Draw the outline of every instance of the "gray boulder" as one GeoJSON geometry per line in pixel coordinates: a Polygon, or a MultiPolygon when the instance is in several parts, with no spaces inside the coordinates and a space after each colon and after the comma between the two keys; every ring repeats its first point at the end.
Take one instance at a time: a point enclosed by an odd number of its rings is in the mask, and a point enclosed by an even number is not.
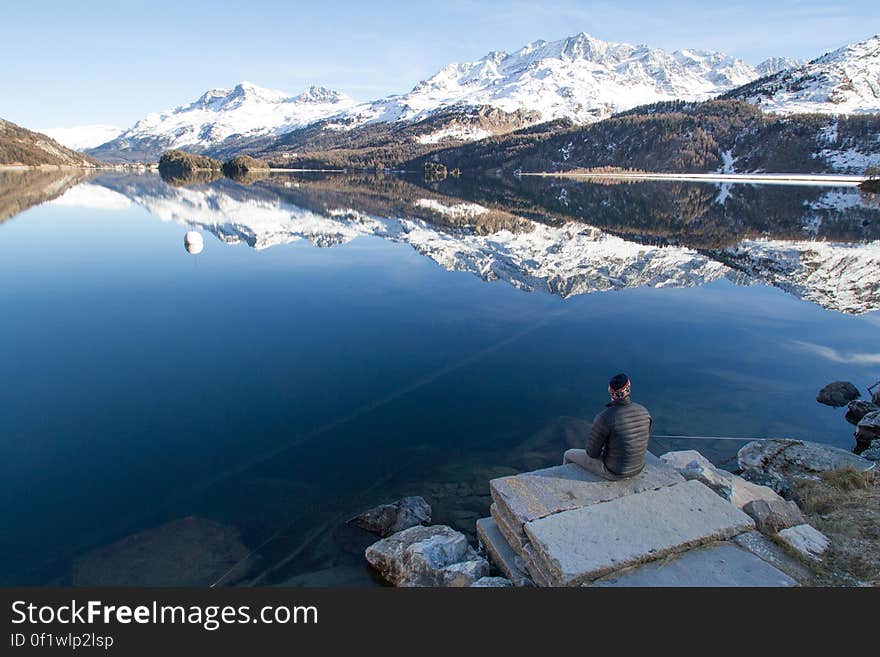
{"type": "Polygon", "coordinates": [[[848,451],[827,445],[817,443],[787,439],[771,439],[762,441],[754,441],[741,448],[738,453],[739,466],[744,471],[752,470],[764,472],[787,480],[807,478],[812,478],[823,472],[850,467],[858,471],[866,471],[874,468],[874,463],[848,451]]]}
{"type": "Polygon", "coordinates": [[[843,407],[849,402],[860,397],[860,392],[851,382],[835,381],[822,388],[817,395],[816,401],[834,407],[843,407]]]}
{"type": "Polygon", "coordinates": [[[513,581],[503,577],[482,577],[470,585],[472,587],[490,587],[494,588],[507,587],[513,587],[513,581]]]}
{"type": "Polygon", "coordinates": [[[861,453],[861,457],[875,462],[880,461],[880,439],[876,439],[872,441],[867,449],[861,453]]]}
{"type": "Polygon", "coordinates": [[[777,500],[770,501],[763,499],[749,501],[743,508],[743,511],[755,520],[756,527],[761,532],[768,535],[772,535],[784,529],[802,524],[806,524],[807,520],[795,502],[791,501],[777,500]]]}
{"type": "Polygon", "coordinates": [[[432,510],[429,504],[421,496],[409,496],[388,504],[380,505],[361,514],[348,521],[350,523],[384,538],[402,530],[419,525],[430,523],[432,510]]]}
{"type": "Polygon", "coordinates": [[[398,587],[467,587],[480,579],[489,575],[490,564],[469,545],[465,535],[445,525],[412,527],[396,533],[369,546],[365,552],[366,560],[388,581],[398,587]]]}
{"type": "Polygon", "coordinates": [[[876,405],[880,406],[880,387],[878,387],[873,393],[872,399],[872,403],[876,405]]]}
{"type": "Polygon", "coordinates": [[[808,524],[803,524],[782,530],[777,535],[778,539],[803,558],[812,561],[819,561],[830,546],[830,540],[821,532],[808,524]]]}
{"type": "Polygon", "coordinates": [[[769,488],[785,499],[789,499],[791,495],[791,487],[789,482],[784,478],[775,473],[771,473],[760,470],[749,469],[741,472],[740,476],[747,481],[760,485],[765,486],[769,488]]]}
{"type": "Polygon", "coordinates": [[[846,421],[857,426],[864,416],[873,412],[880,411],[880,407],[873,403],[860,399],[859,399],[849,402],[845,416],[846,421]]]}
{"type": "Polygon", "coordinates": [[[724,470],[717,468],[707,459],[695,450],[685,450],[674,452],[668,452],[660,457],[661,462],[673,467],[687,480],[698,480],[707,486],[719,495],[739,508],[754,500],[761,499],[783,502],[782,498],[769,487],[753,483],[724,470]]]}
{"type": "Polygon", "coordinates": [[[856,443],[855,452],[862,452],[868,448],[874,440],[880,439],[880,410],[866,414],[859,422],[855,433],[856,443]]]}

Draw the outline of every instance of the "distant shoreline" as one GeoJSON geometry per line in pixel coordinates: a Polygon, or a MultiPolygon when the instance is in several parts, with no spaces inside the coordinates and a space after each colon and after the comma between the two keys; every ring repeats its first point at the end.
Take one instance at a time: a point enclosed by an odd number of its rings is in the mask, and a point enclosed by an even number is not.
{"type": "Polygon", "coordinates": [[[864,176],[840,174],[756,173],[748,174],[700,173],[691,173],[613,172],[522,172],[520,176],[581,178],[590,179],[647,180],[669,180],[715,182],[774,184],[817,184],[837,186],[857,186],[865,180],[864,176]]]}
{"type": "Polygon", "coordinates": [[[8,164],[0,164],[0,171],[44,171],[67,170],[96,171],[125,171],[129,170],[146,171],[153,171],[157,169],[155,165],[128,164],[122,165],[115,165],[111,164],[91,166],[46,164],[36,165],[8,164]]]}

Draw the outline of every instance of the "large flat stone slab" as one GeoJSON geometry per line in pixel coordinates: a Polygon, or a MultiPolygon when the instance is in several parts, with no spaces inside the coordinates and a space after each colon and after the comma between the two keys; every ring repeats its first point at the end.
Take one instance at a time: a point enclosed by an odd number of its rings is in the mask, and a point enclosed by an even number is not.
{"type": "Polygon", "coordinates": [[[508,524],[510,521],[499,512],[496,503],[490,504],[490,514],[498,529],[505,539],[508,544],[519,556],[523,556],[523,546],[525,542],[525,535],[520,525],[516,530],[508,524]]]}
{"type": "Polygon", "coordinates": [[[533,582],[540,587],[548,587],[555,586],[551,577],[545,570],[541,560],[530,544],[526,544],[523,548],[525,566],[533,582]]]}
{"type": "Polygon", "coordinates": [[[524,524],[556,513],[597,504],[626,496],[673,485],[684,481],[683,477],[673,468],[660,463],[654,457],[646,465],[642,473],[634,477],[616,481],[609,481],[586,471],[574,463],[492,480],[490,486],[492,497],[506,525],[518,534],[521,542],[526,539],[520,530],[524,524]]]}
{"type": "Polygon", "coordinates": [[[755,521],[698,481],[694,480],[550,515],[527,523],[524,528],[531,545],[554,585],[568,586],[583,584],[620,569],[659,558],[711,542],[728,539],[740,533],[754,529],[755,521]]]}
{"type": "Polygon", "coordinates": [[[797,559],[792,556],[778,544],[768,538],[758,531],[750,531],[734,537],[733,542],[743,549],[747,550],[788,575],[802,585],[813,585],[814,577],[811,571],[797,559]]]}
{"type": "Polygon", "coordinates": [[[478,537],[481,544],[485,549],[495,566],[510,580],[516,585],[521,586],[530,584],[526,580],[530,579],[524,570],[524,565],[521,559],[508,543],[493,519],[490,517],[479,519],[476,524],[478,537]]]}
{"type": "Polygon", "coordinates": [[[664,560],[650,562],[621,573],[617,573],[604,577],[592,585],[603,587],[790,587],[799,585],[794,579],[757,556],[730,543],[725,542],[689,551],[664,560]]]}

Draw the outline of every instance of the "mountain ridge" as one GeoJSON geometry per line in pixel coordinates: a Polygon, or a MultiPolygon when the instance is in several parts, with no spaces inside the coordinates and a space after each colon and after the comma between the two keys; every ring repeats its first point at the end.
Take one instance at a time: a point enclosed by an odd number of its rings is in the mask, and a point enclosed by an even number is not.
{"type": "Polygon", "coordinates": [[[296,96],[243,82],[231,88],[211,89],[192,102],[164,112],[149,114],[115,139],[87,152],[108,162],[155,161],[165,149],[181,149],[218,158],[242,154],[289,157],[320,148],[334,151],[335,166],[396,166],[396,162],[382,153],[404,147],[399,137],[422,144],[410,156],[448,146],[458,146],[553,121],[586,126],[662,101],[704,102],[717,97],[747,101],[772,114],[813,113],[874,113],[880,106],[880,36],[852,44],[805,63],[785,57],[768,58],[755,67],[731,56],[708,50],[685,49],[670,51],[646,46],[607,42],[584,33],[554,41],[534,41],[513,52],[492,51],[476,61],[449,63],[405,93],[360,103],[337,91],[314,85],[296,96]],[[491,110],[496,116],[490,121],[483,120],[491,110]]]}
{"type": "MultiPolygon", "coordinates": [[[[531,112],[533,123],[562,120],[588,124],[646,102],[677,99],[703,100],[760,77],[756,68],[734,57],[717,52],[689,49],[670,51],[646,46],[607,42],[583,33],[557,41],[534,41],[511,53],[493,51],[478,60],[448,64],[406,92],[359,104],[340,92],[313,86],[296,97],[243,82],[232,88],[211,89],[192,102],[161,112],[149,114],[114,140],[88,152],[96,157],[110,162],[155,159],[167,148],[182,148],[210,155],[229,146],[275,137],[319,123],[329,132],[343,132],[378,124],[418,123],[444,112],[490,107],[506,113],[531,112]]],[[[454,131],[446,135],[424,138],[465,142],[489,136],[485,131],[454,131]]]]}

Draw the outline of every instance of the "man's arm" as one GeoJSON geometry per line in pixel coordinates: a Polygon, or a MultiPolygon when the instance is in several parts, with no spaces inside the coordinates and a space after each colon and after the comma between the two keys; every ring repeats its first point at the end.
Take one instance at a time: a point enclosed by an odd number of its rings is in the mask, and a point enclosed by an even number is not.
{"type": "Polygon", "coordinates": [[[594,418],[586,447],[586,451],[589,456],[593,458],[602,458],[603,452],[610,434],[610,432],[605,424],[601,413],[594,418]]]}

